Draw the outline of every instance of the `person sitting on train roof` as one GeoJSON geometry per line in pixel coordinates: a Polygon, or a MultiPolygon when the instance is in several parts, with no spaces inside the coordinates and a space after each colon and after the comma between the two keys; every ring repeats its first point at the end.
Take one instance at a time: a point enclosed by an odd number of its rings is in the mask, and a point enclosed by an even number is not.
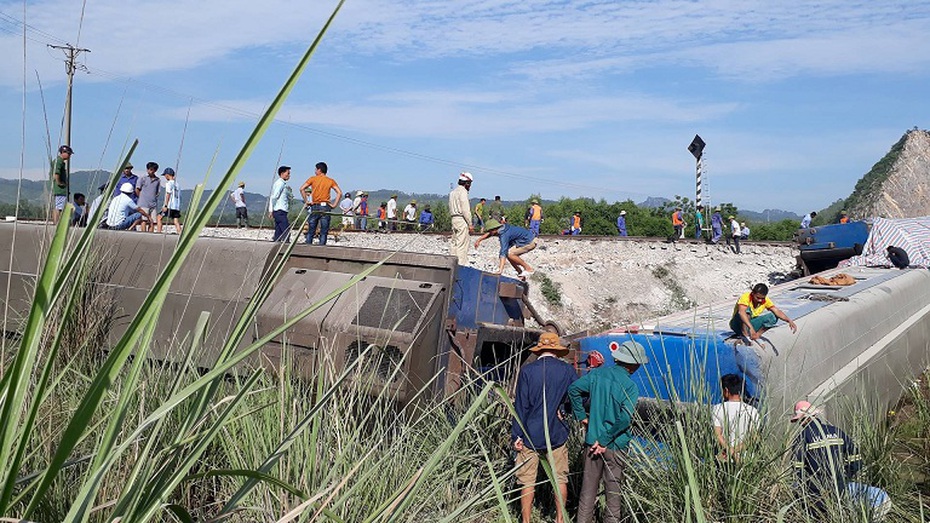
{"type": "Polygon", "coordinates": [[[894,246],[887,246],[887,254],[890,261],[894,266],[900,269],[905,269],[910,265],[908,253],[904,249],[894,246]]]}
{"type": "Polygon", "coordinates": [[[491,236],[498,236],[500,241],[500,260],[497,275],[502,273],[506,262],[509,261],[520,277],[524,278],[533,274],[533,268],[520,257],[522,255],[536,248],[537,241],[532,232],[526,229],[509,224],[503,224],[494,219],[489,219],[485,225],[486,233],[477,239],[474,245],[477,250],[480,243],[491,236]]]}
{"type": "Polygon", "coordinates": [[[803,229],[809,228],[813,219],[817,217],[817,213],[813,211],[806,215],[805,215],[800,224],[800,228],[803,229]]]}
{"type": "Polygon", "coordinates": [[[797,325],[767,297],[768,291],[768,286],[762,283],[758,283],[750,291],[741,295],[736,304],[729,325],[734,332],[748,342],[747,338],[751,340],[758,340],[765,331],[775,326],[779,318],[788,323],[792,333],[797,331],[797,325]]]}

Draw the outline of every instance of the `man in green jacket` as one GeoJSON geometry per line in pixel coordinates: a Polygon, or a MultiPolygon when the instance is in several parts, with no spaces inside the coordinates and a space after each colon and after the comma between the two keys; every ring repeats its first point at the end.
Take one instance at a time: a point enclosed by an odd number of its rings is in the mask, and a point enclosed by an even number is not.
{"type": "Polygon", "coordinates": [[[648,358],[642,345],[633,341],[626,341],[621,344],[612,343],[611,354],[617,365],[600,367],[590,372],[573,383],[568,391],[575,417],[587,427],[585,442],[587,446],[584,458],[583,485],[579,496],[578,523],[593,523],[596,501],[602,479],[604,483],[606,506],[605,522],[620,522],[622,510],[621,487],[624,476],[623,456],[631,438],[630,430],[634,411],[639,393],[637,386],[630,377],[643,364],[648,363],[648,358]],[[583,403],[585,395],[590,398],[590,412],[586,412],[583,403]]]}

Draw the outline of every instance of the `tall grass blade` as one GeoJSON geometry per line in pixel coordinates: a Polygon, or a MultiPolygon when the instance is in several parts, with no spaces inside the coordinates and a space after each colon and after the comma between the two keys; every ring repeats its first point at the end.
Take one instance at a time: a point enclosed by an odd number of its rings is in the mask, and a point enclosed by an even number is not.
{"type": "Polygon", "coordinates": [[[0,513],[7,513],[20,470],[23,449],[31,437],[28,428],[20,425],[33,373],[33,368],[38,357],[43,332],[55,305],[54,299],[56,288],[62,284],[58,277],[64,261],[70,220],[73,213],[73,206],[66,206],[61,215],[40,276],[36,283],[35,292],[18,350],[5,376],[0,416],[4,428],[0,432],[0,470],[3,481],[3,489],[0,498],[0,513]]]}

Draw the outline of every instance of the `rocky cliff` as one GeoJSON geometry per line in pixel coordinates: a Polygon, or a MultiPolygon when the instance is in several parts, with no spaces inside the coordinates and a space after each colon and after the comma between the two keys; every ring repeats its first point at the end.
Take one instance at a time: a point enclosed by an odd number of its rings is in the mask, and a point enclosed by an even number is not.
{"type": "Polygon", "coordinates": [[[899,218],[926,216],[930,215],[930,131],[914,129],[907,132],[891,149],[856,185],[854,191],[846,200],[845,204],[847,212],[852,219],[860,219],[876,217],[899,218]]]}

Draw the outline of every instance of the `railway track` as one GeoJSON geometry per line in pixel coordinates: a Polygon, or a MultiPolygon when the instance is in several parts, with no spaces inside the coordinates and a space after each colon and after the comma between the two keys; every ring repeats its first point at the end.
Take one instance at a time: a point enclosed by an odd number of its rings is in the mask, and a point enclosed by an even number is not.
{"type": "MultiPolygon", "coordinates": [[[[586,241],[599,242],[603,241],[612,242],[657,243],[668,243],[667,238],[657,237],[630,236],[624,237],[613,235],[579,235],[575,236],[567,235],[543,234],[539,236],[542,240],[586,241]]],[[[400,230],[387,233],[375,231],[368,231],[373,234],[418,235],[428,236],[451,237],[451,231],[411,231],[400,230]]],[[[797,242],[787,241],[764,241],[742,240],[741,245],[784,247],[792,247],[797,246],[797,242]]],[[[687,238],[676,242],[683,245],[698,245],[708,243],[705,241],[701,241],[691,238],[687,238]]],[[[218,224],[206,226],[210,229],[237,229],[236,224],[218,224]]],[[[273,233],[274,227],[269,225],[257,225],[249,228],[253,230],[265,230],[273,233]]],[[[40,224],[42,220],[17,220],[21,223],[40,224]]],[[[339,227],[331,227],[331,232],[336,232],[339,227]]]]}

